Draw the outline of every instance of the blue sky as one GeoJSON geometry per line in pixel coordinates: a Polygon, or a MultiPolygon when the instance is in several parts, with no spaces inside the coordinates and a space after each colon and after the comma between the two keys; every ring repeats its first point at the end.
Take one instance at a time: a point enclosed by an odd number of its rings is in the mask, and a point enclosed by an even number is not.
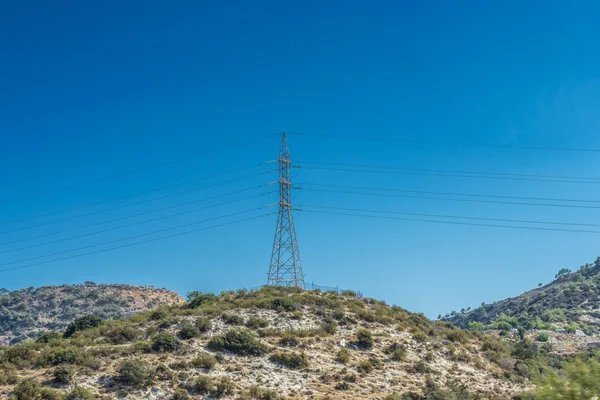
{"type": "MultiPolygon", "coordinates": [[[[210,176],[274,159],[278,150],[278,137],[42,196],[31,195],[223,147],[283,131],[470,144],[600,149],[600,56],[596,50],[600,29],[594,18],[600,10],[593,2],[430,2],[426,3],[329,1],[285,2],[160,2],[150,1],[62,2],[23,1],[3,4],[0,16],[0,165],[4,184],[0,196],[0,223],[31,217],[210,176]]],[[[298,215],[297,232],[307,281],[353,289],[430,316],[515,295],[551,279],[561,267],[574,268],[600,255],[597,234],[518,230],[304,213],[298,215]]],[[[0,273],[0,286],[8,289],[85,281],[144,284],[186,292],[190,290],[216,291],[261,285],[266,278],[276,219],[272,216],[141,245],[0,273]]],[[[26,264],[19,261],[53,254],[107,242],[255,208],[278,201],[272,185],[249,190],[277,179],[269,164],[249,171],[250,177],[223,185],[224,180],[245,177],[243,172],[87,208],[0,226],[0,270],[26,264]],[[244,189],[248,192],[226,197],[237,202],[214,207],[216,201],[179,205],[244,189]],[[110,209],[161,194],[172,196],[129,207],[110,209]],[[129,227],[73,239],[67,238],[128,223],[129,227]],[[201,186],[214,186],[175,196],[177,190],[201,186]],[[173,206],[140,218],[127,216],[173,206]],[[142,224],[133,223],[162,216],[166,218],[142,224]],[[166,219],[172,212],[191,212],[166,219]],[[75,219],[85,211],[99,213],[75,219]]],[[[596,170],[598,153],[399,143],[291,135],[289,139],[293,160],[508,173],[600,177],[596,170]]],[[[319,171],[299,168],[293,178],[297,182],[495,195],[597,200],[599,184],[499,180],[430,176],[319,171]]],[[[303,190],[296,192],[296,204],[505,219],[595,223],[600,213],[597,209],[509,205],[354,195],[303,190]]],[[[236,216],[213,221],[234,221],[236,216]]]]}

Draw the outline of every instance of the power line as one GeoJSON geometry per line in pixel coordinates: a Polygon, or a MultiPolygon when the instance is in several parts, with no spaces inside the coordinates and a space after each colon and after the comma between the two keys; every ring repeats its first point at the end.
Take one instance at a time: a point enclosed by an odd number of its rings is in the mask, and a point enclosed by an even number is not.
{"type": "MultiPolygon", "coordinates": [[[[371,169],[354,169],[342,168],[320,167],[313,167],[300,165],[295,167],[313,170],[328,171],[354,172],[375,173],[384,174],[407,175],[432,176],[443,177],[471,178],[482,179],[505,180],[530,181],[544,182],[561,183],[597,184],[600,184],[600,181],[582,181],[562,179],[543,179],[508,176],[490,176],[491,173],[465,172],[460,173],[451,171],[439,170],[421,170],[425,172],[410,172],[412,170],[408,168],[404,171],[399,171],[395,170],[391,171],[379,171],[374,168],[399,169],[401,168],[374,166],[363,166],[366,168],[373,168],[371,169]],[[434,172],[439,171],[444,173],[434,172]],[[466,174],[473,174],[471,175],[464,175],[466,174]]],[[[583,179],[599,179],[597,178],[580,178],[583,179]]],[[[414,171],[420,171],[417,169],[411,169],[414,171]]]]}
{"type": "Polygon", "coordinates": [[[450,192],[428,191],[407,190],[386,188],[381,188],[358,186],[324,184],[323,184],[301,182],[297,185],[305,185],[323,187],[329,187],[350,189],[354,189],[378,191],[386,191],[406,193],[428,194],[439,195],[448,195],[457,196],[476,197],[493,198],[510,199],[533,200],[547,201],[570,202],[593,203],[600,203],[600,200],[567,199],[561,198],[532,197],[516,196],[491,195],[450,192]]]}
{"type": "Polygon", "coordinates": [[[4,254],[48,245],[95,235],[139,225],[175,217],[178,216],[192,213],[208,209],[222,206],[264,196],[276,192],[274,191],[269,192],[221,203],[208,206],[180,212],[173,214],[127,224],[87,233],[37,244],[26,246],[19,248],[1,251],[0,254],[4,254]]]}
{"type": "Polygon", "coordinates": [[[146,236],[183,228],[206,222],[229,217],[266,208],[265,206],[247,210],[199,221],[184,224],[173,227],[158,230],[141,234],[129,236],[124,238],[117,239],[80,247],[75,249],[66,250],[20,260],[0,264],[0,267],[17,264],[44,258],[51,257],[67,253],[110,244],[128,240],[135,239],[146,236]]]}
{"type": "Polygon", "coordinates": [[[408,167],[374,165],[370,165],[351,163],[319,162],[311,161],[296,161],[301,164],[311,164],[335,166],[353,167],[360,168],[381,169],[404,170],[438,173],[439,172],[449,173],[468,174],[482,175],[518,177],[535,178],[558,179],[578,179],[585,180],[600,181],[599,177],[566,176],[562,175],[525,174],[519,173],[491,172],[471,171],[457,170],[431,169],[408,167]]]}
{"type": "Polygon", "coordinates": [[[273,171],[271,170],[264,172],[246,176],[226,181],[200,187],[185,190],[174,193],[139,201],[110,208],[73,216],[29,226],[25,227],[17,228],[8,231],[0,232],[0,234],[6,234],[40,227],[84,217],[100,214],[106,212],[152,202],[158,200],[167,198],[204,189],[218,186],[251,178],[267,174],[273,171]]]}
{"type": "Polygon", "coordinates": [[[579,152],[600,152],[600,149],[580,148],[553,147],[539,146],[500,145],[473,143],[457,143],[437,141],[414,140],[406,139],[398,139],[375,137],[370,137],[346,135],[339,135],[293,132],[286,132],[289,134],[298,136],[317,137],[335,139],[345,139],[369,141],[380,142],[389,142],[407,144],[418,144],[443,146],[464,147],[492,148],[507,149],[537,150],[548,151],[579,152]]]}
{"type": "Polygon", "coordinates": [[[353,213],[332,212],[326,211],[319,211],[302,209],[302,211],[313,213],[324,214],[348,216],[352,216],[374,218],[380,219],[397,220],[432,223],[443,224],[487,227],[508,228],[515,229],[536,230],[561,232],[582,233],[600,234],[600,231],[553,228],[533,227],[529,227],[509,225],[472,223],[453,221],[445,221],[429,220],[413,218],[395,217],[359,214],[353,213]]]}
{"type": "Polygon", "coordinates": [[[215,225],[209,227],[201,228],[179,233],[146,240],[138,242],[116,246],[111,248],[93,251],[46,261],[10,268],[0,270],[0,272],[4,272],[37,266],[85,256],[119,249],[148,243],[156,241],[185,235],[211,229],[243,222],[256,219],[263,218],[273,214],[271,213],[267,213],[261,215],[215,225]]]}
{"type": "Polygon", "coordinates": [[[21,242],[28,241],[55,235],[92,227],[127,219],[145,215],[180,207],[205,201],[224,197],[264,187],[267,185],[260,185],[215,196],[212,196],[187,202],[173,205],[131,215],[129,215],[113,219],[85,225],[81,225],[71,228],[47,233],[25,238],[15,240],[8,242],[0,243],[0,246],[4,246],[21,242]]]}
{"type": "Polygon", "coordinates": [[[17,201],[25,200],[46,195],[68,190],[83,186],[90,184],[101,182],[113,179],[135,173],[153,169],[185,161],[207,155],[254,143],[277,136],[279,134],[273,134],[223,147],[195,154],[172,160],[151,165],[134,169],[103,177],[70,185],[52,189],[47,191],[16,198],[0,201],[0,204],[5,204],[17,201]]]}
{"type": "MultiPolygon", "coordinates": [[[[49,216],[90,207],[115,201],[128,199],[142,195],[176,187],[183,186],[188,184],[211,179],[231,174],[264,166],[272,162],[267,162],[253,165],[228,171],[220,173],[210,176],[197,178],[164,186],[127,195],[112,198],[98,201],[93,203],[86,204],[46,213],[34,216],[26,217],[9,221],[1,222],[0,225],[6,225],[49,216]]],[[[257,175],[262,175],[263,173],[257,175]]]]}
{"type": "Polygon", "coordinates": [[[298,205],[298,207],[308,207],[328,209],[347,211],[362,212],[381,213],[386,214],[403,215],[427,217],[475,220],[490,221],[500,222],[523,223],[556,225],[575,226],[600,227],[600,224],[580,223],[573,223],[549,221],[527,220],[511,219],[497,218],[477,217],[459,216],[453,215],[431,214],[422,213],[404,212],[389,211],[354,208],[348,208],[327,206],[315,205],[298,205]]]}
{"type": "Polygon", "coordinates": [[[510,205],[537,206],[571,208],[600,209],[600,206],[575,205],[563,204],[532,203],[487,200],[471,199],[447,198],[442,198],[422,196],[412,195],[406,195],[383,193],[373,193],[354,191],[337,190],[317,189],[301,187],[296,189],[321,192],[338,193],[375,196],[386,197],[408,198],[432,200],[445,201],[454,201],[476,203],[501,204],[510,205]]]}

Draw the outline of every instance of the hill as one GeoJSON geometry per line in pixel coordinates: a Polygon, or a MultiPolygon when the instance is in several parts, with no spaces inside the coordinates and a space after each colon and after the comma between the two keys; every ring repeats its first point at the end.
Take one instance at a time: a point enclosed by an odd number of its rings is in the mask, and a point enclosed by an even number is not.
{"type": "Polygon", "coordinates": [[[460,327],[479,330],[492,329],[508,330],[519,327],[529,330],[534,329],[566,331],[572,333],[579,331],[588,335],[600,333],[600,256],[594,262],[583,265],[575,272],[562,268],[556,275],[556,279],[547,285],[536,288],[516,297],[507,299],[489,304],[485,304],[473,310],[463,310],[459,313],[454,312],[446,315],[444,319],[460,327]]]}
{"type": "Polygon", "coordinates": [[[70,322],[79,316],[86,314],[94,314],[99,316],[103,319],[120,319],[155,307],[161,304],[177,304],[184,300],[174,292],[150,287],[123,285],[97,285],[90,282],[80,285],[49,286],[11,291],[0,289],[0,344],[13,344],[28,338],[36,338],[51,330],[64,330],[70,322]]]}
{"type": "Polygon", "coordinates": [[[534,343],[532,338],[493,334],[461,330],[446,322],[435,322],[395,306],[347,292],[341,294],[267,287],[256,291],[223,292],[219,295],[191,292],[188,303],[157,308],[121,321],[104,321],[89,315],[77,319],[62,333],[48,333],[37,340],[0,348],[0,395],[4,398],[11,396],[17,400],[34,399],[160,399],[183,400],[193,398],[256,399],[384,399],[388,400],[461,399],[518,399],[521,392],[531,388],[531,380],[559,369],[574,355],[554,355],[548,343],[534,343]]]}

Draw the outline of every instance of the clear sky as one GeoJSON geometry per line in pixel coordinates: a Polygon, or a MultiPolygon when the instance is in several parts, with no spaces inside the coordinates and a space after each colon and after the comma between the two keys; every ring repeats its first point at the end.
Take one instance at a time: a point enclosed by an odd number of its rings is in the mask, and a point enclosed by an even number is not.
{"type": "MultiPolygon", "coordinates": [[[[483,2],[323,1],[285,2],[279,1],[163,2],[147,1],[60,2],[38,1],[3,2],[0,13],[0,165],[3,184],[0,193],[0,270],[137,241],[121,239],[146,233],[145,239],[161,236],[152,232],[218,217],[193,229],[262,214],[262,209],[237,216],[221,217],[276,202],[275,185],[254,188],[277,179],[270,165],[65,212],[61,211],[266,162],[277,157],[278,137],[73,188],[40,195],[48,191],[208,151],[283,131],[452,143],[600,149],[600,27],[596,2],[524,1],[483,2]],[[50,216],[7,223],[46,213],[50,216]],[[112,242],[84,250],[70,250],[112,242]]],[[[298,213],[297,231],[307,282],[351,288],[429,316],[512,296],[551,280],[560,267],[574,268],[600,255],[600,234],[510,229],[306,213],[298,213]]],[[[190,290],[216,291],[261,285],[266,279],[276,218],[272,216],[136,246],[0,273],[0,287],[11,288],[89,281],[154,285],[184,293],[190,290]]],[[[351,172],[295,169],[294,181],[302,184],[350,185],[420,191],[589,200],[590,208],[538,206],[359,195],[302,190],[293,197],[296,204],[489,218],[600,224],[599,184],[351,172]]],[[[503,173],[599,177],[598,152],[538,150],[388,142],[291,135],[289,141],[293,160],[503,173]]]]}

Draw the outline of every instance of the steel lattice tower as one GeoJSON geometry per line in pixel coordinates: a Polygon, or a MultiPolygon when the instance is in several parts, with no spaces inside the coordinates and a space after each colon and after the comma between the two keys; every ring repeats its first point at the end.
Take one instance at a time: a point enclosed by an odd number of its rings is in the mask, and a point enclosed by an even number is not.
{"type": "Polygon", "coordinates": [[[293,215],[293,210],[291,202],[291,161],[285,133],[282,133],[282,139],[278,161],[279,167],[279,190],[280,196],[278,217],[267,284],[270,286],[289,286],[305,288],[304,279],[294,224],[293,215]]]}

